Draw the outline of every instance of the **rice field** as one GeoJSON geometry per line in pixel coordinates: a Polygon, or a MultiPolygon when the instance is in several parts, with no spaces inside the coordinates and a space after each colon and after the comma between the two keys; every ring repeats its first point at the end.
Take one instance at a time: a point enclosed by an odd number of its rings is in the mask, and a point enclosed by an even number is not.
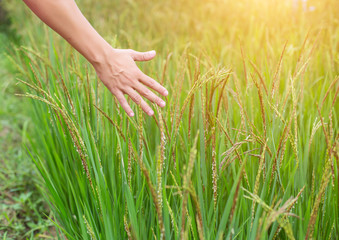
{"type": "Polygon", "coordinates": [[[312,1],[244,0],[239,1],[221,0],[181,0],[77,1],[80,9],[102,36],[114,47],[144,51],[155,49],[158,53],[155,59],[146,63],[137,63],[141,70],[164,85],[169,91],[164,109],[152,104],[155,115],[151,118],[129,99],[136,116],[128,117],[117,101],[99,80],[90,64],[59,36],[45,26],[18,0],[4,1],[15,29],[20,38],[20,44],[7,54],[17,72],[14,77],[24,92],[17,97],[28,103],[31,133],[27,141],[26,150],[41,175],[42,190],[53,214],[52,220],[57,228],[56,239],[313,239],[338,239],[339,235],[339,106],[338,102],[339,80],[339,2],[335,0],[312,1]]]}

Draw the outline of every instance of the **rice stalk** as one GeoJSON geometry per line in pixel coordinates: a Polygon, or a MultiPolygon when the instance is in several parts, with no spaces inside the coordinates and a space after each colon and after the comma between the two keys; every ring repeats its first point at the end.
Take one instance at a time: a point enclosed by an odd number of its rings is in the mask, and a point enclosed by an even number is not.
{"type": "Polygon", "coordinates": [[[75,116],[76,116],[74,105],[69,93],[69,92],[62,77],[60,72],[59,71],[60,82],[61,80],[63,90],[66,96],[71,107],[71,109],[74,117],[75,116]]]}
{"type": "Polygon", "coordinates": [[[154,231],[154,228],[152,226],[151,229],[153,236],[154,239],[157,240],[157,237],[154,231]]]}
{"type": "Polygon", "coordinates": [[[189,110],[188,125],[188,140],[190,143],[191,135],[191,125],[193,114],[193,110],[195,109],[193,109],[195,97],[194,96],[196,95],[193,95],[191,100],[190,101],[189,110]]]}
{"type": "Polygon", "coordinates": [[[85,216],[84,214],[83,217],[87,230],[87,232],[90,236],[91,240],[95,240],[96,238],[94,233],[92,229],[85,216]]]}
{"type": "Polygon", "coordinates": [[[27,74],[27,70],[25,70],[16,62],[18,61],[15,61],[13,57],[8,54],[6,54],[7,59],[9,59],[9,60],[22,75],[26,75],[27,74]]]}
{"type": "Polygon", "coordinates": [[[187,224],[181,237],[182,240],[186,240],[188,239],[189,231],[191,224],[191,220],[189,217],[187,220],[187,224]]]}
{"type": "Polygon", "coordinates": [[[124,218],[124,226],[128,239],[131,240],[133,239],[132,236],[129,225],[127,221],[127,218],[125,213],[124,218]]]}
{"type": "Polygon", "coordinates": [[[165,154],[165,146],[166,142],[164,130],[162,115],[158,108],[157,109],[159,114],[160,132],[161,137],[160,141],[160,145],[158,151],[157,172],[157,200],[159,207],[159,224],[162,228],[161,229],[161,234],[160,239],[164,239],[165,230],[162,221],[163,221],[162,206],[163,202],[162,193],[162,174],[164,166],[165,154]]]}
{"type": "Polygon", "coordinates": [[[290,130],[291,118],[288,123],[285,127],[282,134],[281,138],[280,138],[278,146],[275,157],[273,161],[272,169],[270,178],[269,185],[268,189],[270,190],[271,184],[273,180],[274,176],[275,172],[276,174],[276,169],[278,164],[277,160],[278,161],[279,154],[283,147],[286,141],[290,130]]]}
{"type": "MultiPolygon", "coordinates": [[[[87,101],[88,105],[87,105],[89,113],[91,113],[92,105],[95,101],[96,102],[94,98],[95,95],[92,88],[91,88],[88,68],[86,65],[85,69],[86,77],[86,84],[84,84],[85,91],[86,93],[87,101]]],[[[99,119],[98,115],[99,116],[98,112],[96,112],[97,124],[98,124],[99,119]]]]}
{"type": "Polygon", "coordinates": [[[37,82],[40,89],[42,89],[42,85],[33,67],[31,63],[29,63],[30,68],[33,74],[34,78],[37,82]]]}
{"type": "Polygon", "coordinates": [[[206,91],[205,95],[202,87],[201,96],[200,94],[201,100],[200,99],[201,105],[201,111],[202,121],[204,128],[203,128],[204,146],[204,151],[205,157],[207,157],[209,148],[208,145],[208,138],[209,130],[208,119],[207,100],[207,87],[205,86],[206,91]]]}
{"type": "Polygon", "coordinates": [[[219,114],[221,103],[222,97],[224,96],[223,93],[224,95],[224,90],[230,76],[230,73],[223,82],[223,84],[221,88],[220,93],[218,100],[217,108],[215,116],[216,116],[217,119],[219,114]]]}
{"type": "MultiPolygon", "coordinates": [[[[264,140],[259,136],[250,130],[249,132],[244,129],[238,129],[232,128],[232,130],[237,131],[239,134],[244,136],[248,140],[249,138],[251,142],[256,142],[262,146],[265,144],[265,140],[264,140]]],[[[270,157],[273,157],[272,150],[270,150],[269,146],[266,146],[266,150],[270,157]]]]}
{"type": "MultiPolygon", "coordinates": [[[[232,206],[229,218],[229,223],[233,223],[232,222],[234,215],[238,200],[239,196],[239,192],[241,183],[241,177],[240,177],[237,183],[237,185],[236,190],[234,195],[233,200],[232,206]]],[[[243,167],[245,166],[243,165],[242,165],[243,167]]]]}
{"type": "MultiPolygon", "coordinates": [[[[296,142],[295,137],[289,130],[288,136],[289,140],[292,147],[292,149],[296,157],[296,162],[299,162],[298,157],[298,152],[296,142]]],[[[286,125],[286,122],[282,115],[277,108],[268,101],[269,106],[272,108],[281,121],[282,123],[286,125]]],[[[282,153],[286,152],[285,151],[286,146],[284,143],[283,146],[282,153]]],[[[283,159],[284,154],[282,154],[281,159],[283,159]]],[[[291,116],[294,116],[292,113],[291,116]]],[[[295,118],[294,119],[295,121],[295,118]]]]}
{"type": "Polygon", "coordinates": [[[240,46],[242,61],[244,72],[245,82],[246,87],[248,82],[247,77],[247,72],[245,59],[244,54],[242,43],[240,41],[240,46]]]}
{"type": "Polygon", "coordinates": [[[280,81],[280,75],[282,63],[283,58],[286,48],[288,41],[286,41],[283,48],[282,53],[281,53],[279,61],[277,65],[276,71],[274,75],[271,90],[271,97],[273,100],[275,93],[275,91],[279,91],[280,81]]]}
{"type": "Polygon", "coordinates": [[[294,147],[296,158],[296,168],[300,167],[299,166],[298,150],[296,146],[298,145],[298,131],[297,114],[296,112],[297,102],[295,94],[294,85],[294,80],[295,79],[291,78],[291,83],[292,101],[292,115],[294,122],[294,143],[293,143],[295,147],[294,147]]]}
{"type": "MultiPolygon", "coordinates": [[[[244,144],[251,142],[251,140],[244,139],[246,140],[238,142],[237,142],[233,144],[232,143],[232,147],[228,149],[228,150],[223,153],[222,152],[222,156],[225,156],[223,160],[221,162],[219,166],[219,168],[226,168],[232,161],[229,160],[234,151],[235,152],[237,153],[239,148],[244,144]],[[228,160],[227,162],[225,161],[228,160]]],[[[237,154],[236,158],[240,158],[240,155],[237,154]]]]}
{"type": "Polygon", "coordinates": [[[199,237],[199,239],[203,240],[204,238],[204,233],[202,217],[201,208],[198,200],[197,197],[195,190],[193,187],[189,187],[188,190],[191,196],[196,209],[196,219],[198,231],[199,237]]]}
{"type": "Polygon", "coordinates": [[[339,93],[339,86],[338,86],[334,97],[332,101],[332,107],[333,107],[336,101],[336,99],[339,93]]]}
{"type": "MultiPolygon", "coordinates": [[[[333,111],[333,107],[332,107],[329,114],[329,124],[328,128],[329,136],[330,139],[333,139],[334,135],[333,128],[333,122],[332,117],[333,111]]],[[[332,185],[334,188],[335,179],[334,162],[335,161],[331,161],[331,165],[332,181],[332,185]]],[[[333,150],[329,150],[332,152],[333,152],[333,150]]]]}
{"type": "MultiPolygon", "coordinates": [[[[257,66],[251,61],[250,62],[250,63],[257,74],[261,83],[261,85],[263,85],[266,95],[267,97],[268,95],[268,91],[264,80],[263,77],[260,72],[257,66]]],[[[258,84],[259,83],[254,82],[259,90],[259,88],[260,88],[258,84]]],[[[252,79],[254,79],[254,77],[252,75],[251,73],[252,79]]]]}
{"type": "Polygon", "coordinates": [[[108,115],[107,113],[106,113],[97,106],[94,104],[93,104],[96,109],[99,110],[100,113],[115,127],[119,134],[126,143],[126,138],[122,131],[122,130],[117,123],[112,120],[108,115]]]}
{"type": "MultiPolygon", "coordinates": [[[[57,77],[57,75],[51,63],[48,58],[41,56],[41,54],[34,50],[30,48],[25,46],[21,46],[20,49],[28,58],[28,53],[30,53],[32,54],[39,59],[45,64],[45,66],[49,68],[54,76],[57,77]]],[[[46,79],[48,79],[47,77],[46,79]]]]}
{"type": "Polygon", "coordinates": [[[132,153],[133,155],[132,150],[132,144],[130,138],[128,140],[128,184],[131,189],[132,189],[132,183],[131,185],[132,179],[132,153]]]}
{"type": "Polygon", "coordinates": [[[153,185],[150,178],[149,173],[146,167],[140,159],[139,158],[139,163],[141,170],[143,173],[150,191],[157,214],[159,225],[161,230],[161,232],[164,227],[163,225],[162,214],[162,210],[159,205],[157,193],[154,186],[153,185]]]}
{"type": "Polygon", "coordinates": [[[321,202],[331,177],[331,163],[332,155],[330,139],[326,130],[324,122],[320,112],[319,106],[317,106],[318,111],[320,118],[323,130],[325,137],[327,148],[326,159],[322,177],[320,187],[313,206],[310,219],[308,225],[305,240],[314,238],[313,237],[314,227],[318,214],[319,206],[321,202]]]}
{"type": "Polygon", "coordinates": [[[223,70],[218,71],[215,75],[208,76],[210,73],[210,71],[209,71],[196,81],[188,93],[187,96],[183,102],[182,105],[180,112],[176,120],[176,128],[175,126],[176,132],[175,130],[176,134],[178,132],[178,128],[184,112],[190,100],[196,91],[206,84],[212,80],[216,78],[224,78],[228,73],[227,71],[222,69],[223,70]]]}
{"type": "MultiPolygon", "coordinates": [[[[292,211],[291,210],[297,202],[299,198],[303,192],[305,188],[305,185],[298,193],[296,197],[297,198],[295,198],[290,202],[289,206],[288,206],[286,211],[288,212],[292,211]]],[[[275,236],[274,234],[273,240],[275,240],[278,236],[279,233],[281,229],[281,226],[279,226],[276,231],[275,236]]],[[[288,219],[287,218],[286,214],[284,217],[283,215],[284,220],[288,219]]]]}
{"type": "Polygon", "coordinates": [[[266,122],[265,111],[264,107],[263,98],[260,86],[258,84],[253,75],[251,73],[251,76],[256,87],[257,87],[258,91],[259,101],[260,103],[261,115],[263,123],[264,134],[264,138],[266,138],[267,134],[267,127],[266,122]]]}
{"type": "Polygon", "coordinates": [[[318,214],[319,206],[321,202],[321,201],[331,177],[330,170],[330,165],[328,160],[327,160],[323,171],[323,175],[321,181],[320,187],[313,206],[310,219],[308,224],[305,240],[314,238],[313,237],[314,227],[318,214]]]}
{"type": "MultiPolygon", "coordinates": [[[[236,88],[236,90],[237,91],[233,92],[237,101],[237,103],[240,108],[241,123],[239,128],[242,129],[246,125],[245,123],[245,119],[249,120],[244,107],[243,108],[243,104],[239,94],[240,92],[238,84],[239,83],[239,79],[234,75],[234,84],[236,88]]],[[[240,134],[237,134],[235,140],[236,141],[238,141],[239,135],[240,134]]],[[[251,124],[251,128],[253,125],[254,124],[251,124]]],[[[252,121],[247,121],[250,122],[252,121]]]]}
{"type": "MultiPolygon", "coordinates": [[[[223,132],[227,138],[228,140],[231,144],[233,146],[234,144],[232,140],[226,130],[221,123],[217,117],[216,120],[216,121],[223,132]]],[[[250,186],[247,174],[245,169],[243,169],[243,172],[245,180],[248,186],[250,186]]],[[[235,150],[236,154],[239,160],[239,163],[242,164],[242,163],[239,151],[236,148],[235,150]]],[[[223,169],[223,167],[221,166],[218,167],[221,169],[223,169]]]]}
{"type": "Polygon", "coordinates": [[[168,65],[169,62],[171,57],[172,57],[172,53],[168,53],[166,58],[162,73],[162,75],[160,83],[162,85],[164,85],[165,76],[167,71],[168,65]]]}
{"type": "MultiPolygon", "coordinates": [[[[173,110],[172,108],[171,114],[171,118],[173,122],[174,129],[177,129],[180,123],[181,118],[180,115],[181,113],[177,112],[180,110],[180,96],[182,95],[178,94],[181,92],[183,85],[184,81],[185,71],[183,68],[181,71],[181,76],[179,80],[174,82],[177,85],[179,84],[179,86],[174,86],[176,87],[173,90],[174,95],[173,93],[172,99],[174,99],[173,110]]],[[[182,69],[183,67],[183,65],[187,65],[187,58],[185,61],[185,64],[181,65],[182,69]]],[[[185,49],[185,53],[187,50],[188,49],[185,49]]],[[[183,59],[180,61],[183,62],[183,59]]]]}
{"type": "Polygon", "coordinates": [[[189,159],[188,163],[186,167],[186,173],[183,178],[183,185],[182,183],[183,188],[183,192],[182,209],[182,219],[181,224],[182,222],[181,231],[181,239],[184,239],[186,234],[185,233],[185,223],[187,207],[188,191],[188,187],[191,177],[192,171],[193,173],[194,162],[196,157],[197,151],[197,147],[196,147],[199,134],[199,131],[198,131],[195,138],[194,143],[190,151],[189,159]]]}
{"type": "Polygon", "coordinates": [[[15,80],[17,80],[24,84],[32,89],[33,89],[38,92],[39,90],[37,87],[25,81],[18,78],[15,80]]]}
{"type": "Polygon", "coordinates": [[[100,215],[101,220],[102,220],[103,214],[103,210],[102,203],[101,194],[99,193],[98,186],[96,186],[96,191],[97,197],[99,201],[99,205],[100,215]]]}
{"type": "Polygon", "coordinates": [[[321,110],[330,92],[330,91],[335,85],[339,80],[339,76],[337,76],[331,83],[326,92],[324,97],[323,98],[323,99],[320,106],[320,110],[321,110]]]}
{"type": "Polygon", "coordinates": [[[214,209],[215,211],[217,206],[218,190],[218,176],[216,158],[216,139],[215,126],[215,122],[214,125],[212,127],[212,132],[211,130],[212,138],[212,177],[213,195],[214,205],[214,209]]]}
{"type": "MultiPolygon", "coordinates": [[[[265,155],[267,143],[268,140],[267,139],[263,148],[261,156],[259,160],[259,165],[256,177],[254,188],[253,194],[256,195],[257,195],[259,189],[260,181],[261,174],[265,160],[265,155]]],[[[255,202],[253,199],[252,208],[252,213],[251,224],[251,228],[253,225],[255,209],[255,202]]]]}
{"type": "MultiPolygon", "coordinates": [[[[280,226],[280,227],[284,229],[288,239],[295,239],[293,235],[293,233],[291,225],[286,216],[290,216],[292,214],[288,213],[288,208],[292,205],[293,205],[297,198],[291,198],[286,201],[281,207],[276,210],[276,209],[266,204],[258,195],[254,194],[243,188],[242,188],[249,196],[245,195],[244,197],[260,204],[267,213],[268,211],[268,216],[266,226],[266,231],[270,225],[275,221],[277,221],[280,226]]],[[[275,205],[277,206],[280,202],[280,201],[275,205]]]]}
{"type": "Polygon", "coordinates": [[[172,224],[176,235],[178,235],[178,228],[174,214],[172,208],[171,209],[170,205],[166,199],[166,202],[168,209],[171,219],[171,222],[172,224]]]}
{"type": "Polygon", "coordinates": [[[319,120],[320,121],[315,121],[318,119],[316,119],[313,124],[312,130],[310,138],[308,148],[310,152],[312,142],[313,142],[314,137],[317,131],[321,126],[321,121],[319,120]]]}

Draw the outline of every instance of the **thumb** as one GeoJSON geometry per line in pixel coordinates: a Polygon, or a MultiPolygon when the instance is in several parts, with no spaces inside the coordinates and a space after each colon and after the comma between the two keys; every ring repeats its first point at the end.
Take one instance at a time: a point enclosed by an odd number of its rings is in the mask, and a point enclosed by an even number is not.
{"type": "Polygon", "coordinates": [[[138,52],[133,50],[131,53],[132,58],[136,61],[148,61],[154,58],[156,54],[156,52],[154,50],[146,52],[138,52]]]}

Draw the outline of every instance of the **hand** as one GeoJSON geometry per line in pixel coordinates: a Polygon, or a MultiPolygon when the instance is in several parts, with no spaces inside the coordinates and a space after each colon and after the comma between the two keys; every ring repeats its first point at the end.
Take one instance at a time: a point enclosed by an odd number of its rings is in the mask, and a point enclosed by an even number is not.
{"type": "Polygon", "coordinates": [[[148,88],[148,87],[154,90],[164,96],[168,96],[168,91],[156,81],[142,72],[136,65],[135,61],[149,61],[155,57],[156,53],[155,51],[143,52],[139,52],[132,50],[115,49],[111,48],[107,53],[105,57],[93,65],[96,71],[98,76],[104,84],[117,99],[123,108],[130,117],[135,116],[124,95],[127,94],[136,104],[140,104],[142,109],[151,117],[154,113],[152,109],[141,96],[142,96],[162,107],[166,105],[164,101],[148,88]]]}

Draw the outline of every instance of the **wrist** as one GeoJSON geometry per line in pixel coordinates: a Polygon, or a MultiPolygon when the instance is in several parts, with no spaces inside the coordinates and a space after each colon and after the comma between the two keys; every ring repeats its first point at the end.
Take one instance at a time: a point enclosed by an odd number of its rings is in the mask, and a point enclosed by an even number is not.
{"type": "Polygon", "coordinates": [[[106,42],[99,44],[96,48],[92,48],[92,50],[90,54],[86,57],[87,59],[95,69],[102,65],[106,62],[108,61],[110,55],[114,52],[114,48],[111,46],[106,42]]]}

